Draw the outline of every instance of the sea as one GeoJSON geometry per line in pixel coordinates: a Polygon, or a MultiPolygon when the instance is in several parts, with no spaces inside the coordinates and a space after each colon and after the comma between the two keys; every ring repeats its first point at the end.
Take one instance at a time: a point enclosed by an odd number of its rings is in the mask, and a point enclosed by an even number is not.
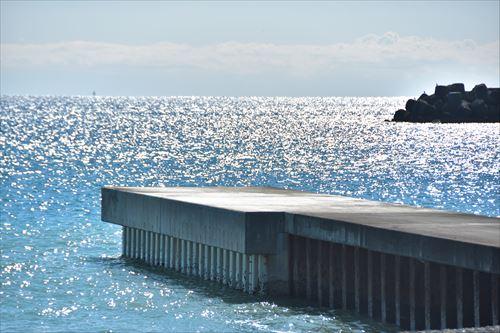
{"type": "Polygon", "coordinates": [[[1,141],[0,162],[1,215],[0,228],[0,332],[11,332],[393,332],[396,328],[337,310],[312,308],[298,300],[246,295],[217,284],[146,266],[121,257],[121,228],[100,221],[100,188],[105,185],[138,186],[271,186],[490,216],[500,216],[500,128],[498,124],[419,124],[387,122],[396,110],[404,106],[407,97],[199,97],[1,96],[0,101],[1,141]]]}

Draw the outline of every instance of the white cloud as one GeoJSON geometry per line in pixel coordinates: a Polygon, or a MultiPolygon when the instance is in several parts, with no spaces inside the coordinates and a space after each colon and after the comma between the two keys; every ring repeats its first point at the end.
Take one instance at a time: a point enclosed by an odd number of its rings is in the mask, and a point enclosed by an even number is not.
{"type": "Polygon", "coordinates": [[[350,42],[324,45],[249,43],[230,42],[200,46],[172,43],[159,43],[144,45],[134,45],[80,41],[40,44],[1,44],[1,68],[6,69],[55,68],[91,68],[105,66],[152,67],[167,69],[190,68],[236,73],[255,73],[273,71],[284,71],[300,75],[330,72],[336,68],[354,65],[373,65],[409,67],[437,62],[450,63],[460,65],[487,66],[497,71],[499,67],[499,41],[477,45],[473,40],[447,41],[411,36],[400,36],[392,31],[381,35],[368,35],[350,42]]]}

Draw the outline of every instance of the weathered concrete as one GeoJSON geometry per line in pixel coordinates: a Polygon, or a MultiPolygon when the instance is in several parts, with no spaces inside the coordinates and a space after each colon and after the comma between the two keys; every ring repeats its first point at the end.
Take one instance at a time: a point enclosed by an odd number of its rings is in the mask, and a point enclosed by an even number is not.
{"type": "Polygon", "coordinates": [[[269,188],[224,188],[220,187],[198,188],[141,188],[103,187],[102,192],[102,217],[104,221],[137,228],[247,254],[276,254],[277,234],[283,233],[365,248],[386,253],[410,257],[500,274],[500,219],[356,199],[343,197],[269,188]]]}
{"type": "Polygon", "coordinates": [[[499,316],[500,250],[500,219],[333,196],[270,188],[138,188],[106,187],[102,190],[102,220],[123,226],[123,255],[211,280],[251,293],[288,294],[308,300],[311,304],[347,309],[412,330],[497,325],[499,316]]]}

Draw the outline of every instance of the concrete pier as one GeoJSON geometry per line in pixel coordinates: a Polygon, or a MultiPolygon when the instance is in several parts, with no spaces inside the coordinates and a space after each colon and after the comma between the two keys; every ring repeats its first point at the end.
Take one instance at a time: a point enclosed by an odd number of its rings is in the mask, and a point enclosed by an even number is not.
{"type": "Polygon", "coordinates": [[[123,226],[123,256],[213,281],[252,293],[263,293],[271,295],[291,295],[305,300],[315,306],[347,309],[408,330],[424,330],[498,325],[500,290],[500,219],[333,196],[270,188],[139,188],[103,187],[102,192],[102,220],[123,226]]]}

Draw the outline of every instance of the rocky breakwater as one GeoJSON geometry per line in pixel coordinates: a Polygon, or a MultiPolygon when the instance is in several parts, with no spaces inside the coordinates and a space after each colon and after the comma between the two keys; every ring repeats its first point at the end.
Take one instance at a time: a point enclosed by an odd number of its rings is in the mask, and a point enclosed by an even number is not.
{"type": "Polygon", "coordinates": [[[393,121],[402,122],[432,122],[451,123],[474,122],[500,122],[500,88],[489,88],[484,84],[478,84],[470,91],[465,90],[464,84],[460,83],[455,83],[447,86],[441,85],[436,85],[434,94],[431,95],[423,94],[417,99],[409,99],[406,103],[405,110],[401,109],[395,112],[393,121]]]}

